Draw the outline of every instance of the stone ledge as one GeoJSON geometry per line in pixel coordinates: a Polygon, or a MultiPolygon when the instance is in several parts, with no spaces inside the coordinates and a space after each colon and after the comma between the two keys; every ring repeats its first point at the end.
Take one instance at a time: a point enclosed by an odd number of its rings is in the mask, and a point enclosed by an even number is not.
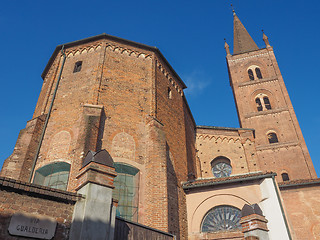
{"type": "Polygon", "coordinates": [[[4,177],[0,177],[0,189],[6,188],[10,188],[14,191],[19,191],[31,194],[41,195],[40,197],[44,198],[55,199],[62,201],[71,202],[75,202],[82,198],[82,195],[80,194],[75,193],[67,191],[56,189],[39,185],[9,178],[4,177]]]}
{"type": "Polygon", "coordinates": [[[268,82],[273,81],[275,81],[279,79],[276,77],[272,77],[270,78],[265,78],[257,80],[247,81],[249,82],[239,83],[238,85],[239,87],[243,87],[245,86],[259,84],[268,82]]]}
{"type": "Polygon", "coordinates": [[[256,112],[245,115],[245,117],[246,119],[258,116],[262,116],[272,114],[280,113],[285,111],[289,111],[289,109],[287,108],[277,108],[279,109],[274,109],[263,111],[256,112]]]}
{"type": "Polygon", "coordinates": [[[261,150],[272,149],[281,148],[295,146],[299,145],[299,142],[290,142],[286,143],[274,143],[266,145],[256,146],[256,150],[258,151],[261,150]]]}

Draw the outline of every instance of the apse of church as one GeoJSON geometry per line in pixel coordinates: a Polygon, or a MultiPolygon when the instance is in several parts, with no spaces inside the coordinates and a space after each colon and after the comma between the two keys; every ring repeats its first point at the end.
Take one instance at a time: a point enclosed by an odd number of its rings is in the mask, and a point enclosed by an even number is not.
{"type": "MultiPolygon", "coordinates": [[[[0,174],[1,200],[0,210],[3,217],[3,229],[10,229],[11,219],[20,218],[32,219],[40,215],[58,226],[53,231],[54,239],[88,239],[89,235],[98,240],[102,235],[107,239],[137,239],[134,234],[145,234],[142,239],[160,239],[210,239],[304,239],[319,239],[320,220],[318,199],[320,182],[317,177],[272,48],[266,35],[262,35],[266,48],[259,48],[234,12],[234,42],[232,55],[229,46],[225,41],[226,56],[231,88],[234,95],[240,124],[239,128],[196,125],[183,91],[187,86],[157,48],[104,34],[57,46],[42,74],[43,84],[33,117],[20,132],[14,151],[5,161],[0,174]],[[306,220],[301,223],[299,216],[306,220]]],[[[15,232],[1,231],[0,238],[11,239],[15,232]]]]}

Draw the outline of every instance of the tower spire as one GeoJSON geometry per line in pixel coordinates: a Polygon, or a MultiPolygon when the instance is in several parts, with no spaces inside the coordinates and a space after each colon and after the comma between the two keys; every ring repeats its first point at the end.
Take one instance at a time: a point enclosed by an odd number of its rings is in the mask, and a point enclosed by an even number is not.
{"type": "Polygon", "coordinates": [[[236,14],[234,10],[233,9],[234,27],[234,43],[233,54],[237,54],[251,51],[260,49],[258,47],[240,20],[236,14]]]}

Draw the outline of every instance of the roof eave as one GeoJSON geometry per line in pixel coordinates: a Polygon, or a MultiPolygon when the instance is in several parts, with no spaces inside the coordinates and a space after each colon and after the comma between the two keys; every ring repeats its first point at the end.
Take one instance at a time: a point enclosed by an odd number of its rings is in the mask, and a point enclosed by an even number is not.
{"type": "Polygon", "coordinates": [[[263,174],[254,176],[239,178],[224,180],[226,181],[212,182],[200,183],[196,185],[184,186],[181,187],[185,190],[188,190],[196,188],[200,188],[205,187],[214,186],[226,184],[243,182],[246,181],[250,181],[262,179],[267,178],[271,178],[277,175],[276,173],[266,173],[268,174],[263,174]]]}
{"type": "Polygon", "coordinates": [[[59,45],[56,47],[45,68],[41,76],[44,79],[49,69],[55,58],[58,53],[62,48],[64,45],[64,48],[72,47],[77,45],[86,43],[102,39],[109,39],[128,44],[151,51],[152,51],[158,54],[167,65],[169,67],[173,74],[181,84],[183,89],[188,88],[180,77],[175,71],[157,47],[151,46],[136,42],[128,40],[114,36],[104,33],[102,34],[75,41],[59,45]]]}

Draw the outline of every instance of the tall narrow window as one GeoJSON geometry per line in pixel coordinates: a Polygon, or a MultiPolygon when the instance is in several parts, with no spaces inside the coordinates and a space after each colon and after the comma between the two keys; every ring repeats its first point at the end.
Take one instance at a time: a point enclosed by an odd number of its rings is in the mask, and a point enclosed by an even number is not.
{"type": "Polygon", "coordinates": [[[33,182],[33,183],[45,186],[62,190],[66,190],[67,188],[68,181],[70,169],[70,164],[69,164],[65,162],[58,162],[50,164],[49,164],[37,170],[36,169],[35,176],[33,182]]]}
{"type": "Polygon", "coordinates": [[[168,99],[172,99],[172,92],[170,88],[168,86],[168,99]]]}
{"type": "Polygon", "coordinates": [[[258,111],[262,111],[263,109],[260,99],[261,98],[256,98],[255,100],[257,109],[258,111]]]}
{"type": "Polygon", "coordinates": [[[282,176],[282,180],[285,181],[289,181],[290,180],[289,177],[288,173],[282,173],[281,176],[282,176]]]}
{"type": "Polygon", "coordinates": [[[263,97],[264,104],[266,109],[269,110],[271,109],[271,105],[269,100],[268,97],[263,97]]]}
{"type": "Polygon", "coordinates": [[[262,79],[262,76],[260,68],[256,67],[258,68],[255,68],[256,75],[258,79],[262,79]]]}
{"type": "Polygon", "coordinates": [[[267,135],[268,139],[268,140],[270,144],[277,143],[278,143],[278,139],[276,133],[270,133],[267,135]]]}
{"type": "Polygon", "coordinates": [[[248,71],[248,75],[250,80],[254,80],[254,75],[252,70],[250,68],[248,71]]]}
{"type": "Polygon", "coordinates": [[[139,191],[139,170],[132,166],[126,164],[120,163],[115,163],[114,166],[118,176],[114,180],[114,184],[115,188],[113,191],[113,197],[119,201],[117,209],[116,215],[131,221],[138,221],[138,213],[139,191]]]}
{"type": "Polygon", "coordinates": [[[80,72],[82,67],[82,61],[79,61],[75,63],[73,73],[80,72]]]}

